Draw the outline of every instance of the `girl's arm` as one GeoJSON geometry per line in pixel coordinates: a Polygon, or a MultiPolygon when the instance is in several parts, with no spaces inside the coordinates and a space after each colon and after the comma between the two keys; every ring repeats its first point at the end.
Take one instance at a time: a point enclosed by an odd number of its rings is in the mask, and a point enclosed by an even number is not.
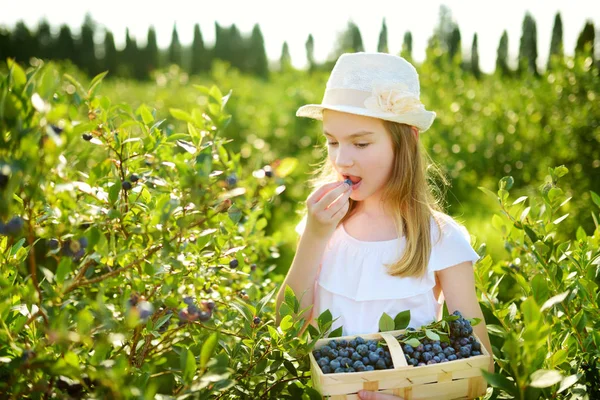
{"type": "MultiPolygon", "coordinates": [[[[465,318],[480,318],[481,322],[473,328],[474,332],[481,340],[490,355],[493,354],[491,345],[482,311],[476,294],[472,261],[467,261],[439,271],[437,272],[449,313],[451,314],[458,309],[465,318]]],[[[489,372],[494,372],[493,355],[490,361],[489,372]]]]}
{"type": "MultiPolygon", "coordinates": [[[[304,233],[300,238],[294,259],[286,277],[281,286],[276,299],[276,323],[278,327],[281,320],[279,313],[279,308],[285,297],[285,288],[287,284],[291,287],[298,299],[302,298],[300,302],[300,310],[304,309],[311,305],[314,305],[314,295],[313,290],[315,282],[318,276],[320,263],[326,248],[328,242],[327,238],[322,238],[313,234],[306,229],[304,233]]],[[[306,328],[312,317],[313,313],[311,308],[310,315],[303,315],[307,322],[302,331],[306,328]]]]}

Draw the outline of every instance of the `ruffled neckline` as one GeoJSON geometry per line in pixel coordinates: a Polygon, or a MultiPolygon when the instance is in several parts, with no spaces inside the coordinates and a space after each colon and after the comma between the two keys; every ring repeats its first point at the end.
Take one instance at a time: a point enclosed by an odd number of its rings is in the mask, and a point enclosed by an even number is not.
{"type": "Polygon", "coordinates": [[[350,235],[346,230],[343,223],[340,226],[340,230],[343,236],[350,242],[356,245],[366,247],[387,247],[393,244],[397,244],[405,240],[405,238],[403,235],[402,237],[389,240],[379,241],[365,241],[359,240],[350,235]]]}

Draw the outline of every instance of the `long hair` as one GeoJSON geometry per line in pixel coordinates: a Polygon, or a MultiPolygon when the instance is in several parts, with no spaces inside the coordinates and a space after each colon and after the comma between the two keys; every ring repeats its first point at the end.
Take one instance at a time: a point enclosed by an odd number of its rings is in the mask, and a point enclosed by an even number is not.
{"type": "MultiPolygon", "coordinates": [[[[438,217],[444,214],[442,201],[444,193],[441,192],[435,182],[429,183],[428,179],[439,177],[444,185],[449,186],[447,179],[425,151],[409,125],[383,120],[386,131],[391,135],[394,157],[391,175],[382,192],[382,200],[391,213],[399,237],[406,236],[406,247],[401,258],[392,264],[386,264],[388,275],[405,277],[421,277],[426,272],[432,247],[430,220],[432,216],[441,232],[444,219],[438,217]]],[[[308,180],[310,186],[314,190],[329,182],[344,179],[335,169],[328,157],[313,173],[316,177],[308,180]]],[[[338,224],[342,224],[356,212],[358,203],[350,198],[348,211],[338,224]]]]}

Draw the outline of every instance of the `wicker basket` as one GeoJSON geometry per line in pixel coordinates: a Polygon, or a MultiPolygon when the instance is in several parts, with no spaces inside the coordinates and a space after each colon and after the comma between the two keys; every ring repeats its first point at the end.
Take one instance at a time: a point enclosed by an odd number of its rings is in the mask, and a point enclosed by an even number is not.
{"type": "MultiPolygon", "coordinates": [[[[389,348],[394,368],[390,369],[347,373],[335,373],[323,374],[312,352],[309,354],[313,387],[322,394],[324,399],[337,400],[359,400],[357,392],[361,390],[378,391],[382,393],[392,394],[406,400],[419,399],[472,399],[485,395],[487,386],[486,382],[481,373],[480,369],[487,369],[490,362],[490,355],[483,345],[481,347],[482,355],[442,363],[416,367],[407,364],[401,345],[395,337],[405,332],[405,329],[387,332],[322,339],[315,344],[315,350],[324,346],[331,340],[350,340],[358,336],[368,340],[384,340],[389,348]]],[[[472,335],[481,343],[480,339],[473,333],[472,335]]]]}

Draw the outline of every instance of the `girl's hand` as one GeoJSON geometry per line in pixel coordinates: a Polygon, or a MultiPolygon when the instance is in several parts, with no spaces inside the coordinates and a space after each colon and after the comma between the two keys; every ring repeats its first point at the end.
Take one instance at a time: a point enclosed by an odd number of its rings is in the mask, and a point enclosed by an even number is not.
{"type": "Polygon", "coordinates": [[[381,393],[370,391],[362,390],[358,392],[359,399],[364,400],[399,400],[397,399],[403,400],[403,398],[392,395],[381,393]]]}
{"type": "Polygon", "coordinates": [[[340,220],[342,219],[349,209],[349,198],[352,191],[351,187],[346,183],[338,181],[326,184],[320,187],[308,197],[306,204],[308,212],[307,219],[306,230],[320,237],[326,238],[332,234],[340,220]]]}

